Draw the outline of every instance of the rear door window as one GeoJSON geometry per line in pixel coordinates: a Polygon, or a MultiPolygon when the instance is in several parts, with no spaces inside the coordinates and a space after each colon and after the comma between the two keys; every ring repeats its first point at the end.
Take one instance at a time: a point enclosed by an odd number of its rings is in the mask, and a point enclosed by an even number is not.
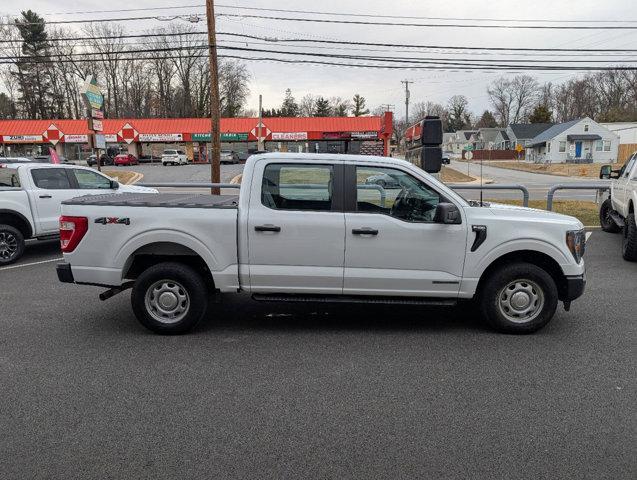
{"type": "Polygon", "coordinates": [[[0,166],[0,187],[20,187],[19,175],[17,169],[9,168],[4,168],[0,166]]]}
{"type": "Polygon", "coordinates": [[[60,168],[43,168],[39,169],[33,169],[31,173],[36,187],[43,189],[53,190],[72,189],[71,184],[66,169],[60,168]]]}
{"type": "Polygon", "coordinates": [[[78,188],[83,189],[111,189],[111,184],[109,179],[97,173],[90,170],[78,169],[73,169],[73,174],[78,185],[78,188]]]}
{"type": "Polygon", "coordinates": [[[262,186],[262,202],[264,206],[274,209],[283,210],[328,211],[332,210],[334,172],[331,165],[283,164],[270,164],[265,167],[262,186]]]}

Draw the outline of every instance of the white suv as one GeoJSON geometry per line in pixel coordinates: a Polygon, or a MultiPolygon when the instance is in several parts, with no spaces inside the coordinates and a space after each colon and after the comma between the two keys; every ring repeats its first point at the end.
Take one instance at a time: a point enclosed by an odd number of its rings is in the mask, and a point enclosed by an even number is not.
{"type": "Polygon", "coordinates": [[[163,152],[161,160],[163,166],[170,165],[177,165],[188,164],[188,160],[186,155],[184,151],[172,149],[168,149],[163,152]]]}

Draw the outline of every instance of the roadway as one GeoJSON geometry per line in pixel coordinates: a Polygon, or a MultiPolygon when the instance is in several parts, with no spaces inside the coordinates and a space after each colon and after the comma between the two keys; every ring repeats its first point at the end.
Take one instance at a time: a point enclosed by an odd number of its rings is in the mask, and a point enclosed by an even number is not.
{"type": "Polygon", "coordinates": [[[100,288],[57,283],[54,267],[59,255],[56,242],[35,243],[18,265],[0,269],[0,433],[0,478],[344,478],[527,479],[547,478],[634,479],[637,475],[637,459],[635,455],[637,343],[635,282],[637,265],[620,259],[620,236],[593,231],[586,256],[589,283],[585,294],[567,314],[562,309],[545,329],[529,337],[495,334],[477,321],[471,308],[448,309],[311,305],[264,305],[238,295],[226,298],[190,336],[158,337],[144,330],[132,316],[128,291],[102,303],[97,298],[100,288]]]}

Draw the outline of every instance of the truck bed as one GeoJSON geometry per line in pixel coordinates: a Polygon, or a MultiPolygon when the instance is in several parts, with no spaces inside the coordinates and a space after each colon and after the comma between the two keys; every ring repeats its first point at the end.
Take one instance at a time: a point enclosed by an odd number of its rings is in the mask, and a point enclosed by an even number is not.
{"type": "Polygon", "coordinates": [[[182,194],[174,193],[161,193],[157,194],[149,193],[126,193],[124,194],[115,194],[93,195],[78,197],[62,202],[63,205],[100,206],[148,207],[175,208],[218,209],[237,209],[239,195],[182,194]]]}

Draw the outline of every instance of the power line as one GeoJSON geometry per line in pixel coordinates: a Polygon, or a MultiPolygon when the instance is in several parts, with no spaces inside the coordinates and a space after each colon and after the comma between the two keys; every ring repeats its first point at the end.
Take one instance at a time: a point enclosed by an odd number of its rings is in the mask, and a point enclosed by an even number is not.
{"type": "MultiPolygon", "coordinates": [[[[260,40],[276,43],[313,43],[338,45],[383,47],[425,49],[458,50],[466,51],[523,52],[566,52],[599,53],[624,52],[628,53],[637,52],[637,49],[613,48],[598,49],[582,48],[545,48],[523,47],[497,47],[475,46],[459,46],[427,44],[408,44],[386,43],[339,40],[308,39],[300,38],[280,38],[254,35],[228,32],[218,32],[217,36],[227,36],[260,40]]],[[[48,42],[91,41],[98,40],[115,40],[131,38],[157,38],[164,37],[169,38],[196,35],[206,35],[206,31],[188,31],[184,32],[168,32],[133,34],[126,34],[115,36],[91,36],[48,38],[48,42]]],[[[16,44],[22,41],[14,40],[1,39],[0,43],[16,44]]]]}
{"type": "Polygon", "coordinates": [[[438,28],[468,28],[475,29],[479,28],[492,29],[557,29],[562,30],[566,29],[573,30],[605,30],[628,29],[633,30],[637,29],[637,25],[616,25],[612,26],[578,25],[527,25],[493,24],[482,25],[474,24],[462,24],[428,23],[430,24],[416,23],[378,22],[373,22],[357,20],[344,20],[309,18],[295,18],[263,15],[247,14],[240,14],[224,13],[222,12],[217,14],[218,16],[261,19],[270,20],[297,22],[340,24],[357,25],[386,26],[413,27],[438,28]]]}

